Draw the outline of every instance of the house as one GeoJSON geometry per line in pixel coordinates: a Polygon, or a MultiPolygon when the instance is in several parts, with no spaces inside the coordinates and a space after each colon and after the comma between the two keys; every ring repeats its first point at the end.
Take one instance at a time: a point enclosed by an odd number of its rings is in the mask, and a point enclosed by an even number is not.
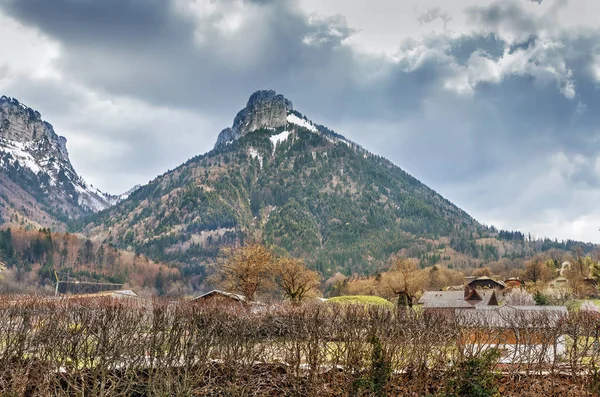
{"type": "Polygon", "coordinates": [[[591,287],[596,287],[598,286],[598,282],[595,278],[591,277],[588,277],[584,278],[583,282],[587,285],[591,287]]]}
{"type": "Polygon", "coordinates": [[[506,286],[505,282],[495,280],[486,276],[482,276],[484,277],[479,277],[475,279],[468,283],[468,286],[475,289],[485,289],[483,288],[503,290],[506,286]]]}
{"type": "Polygon", "coordinates": [[[424,293],[417,303],[422,306],[423,310],[431,312],[452,313],[456,310],[461,309],[475,309],[490,306],[498,306],[498,301],[495,290],[485,291],[479,291],[466,285],[462,291],[429,291],[424,293]]]}
{"type": "Polygon", "coordinates": [[[241,304],[247,302],[246,296],[237,294],[219,290],[213,290],[208,292],[193,299],[192,302],[199,303],[224,304],[241,304]]]}
{"type": "Polygon", "coordinates": [[[550,363],[566,353],[566,340],[564,336],[554,332],[558,327],[559,322],[565,320],[568,315],[566,307],[562,306],[500,306],[496,307],[487,307],[480,310],[461,310],[456,312],[456,318],[463,329],[463,334],[460,342],[465,354],[475,354],[485,350],[495,348],[501,352],[500,363],[507,364],[516,363],[520,364],[545,362],[550,363]]]}
{"type": "Polygon", "coordinates": [[[519,288],[523,286],[523,282],[517,277],[513,277],[505,280],[504,283],[507,287],[514,288],[519,288]]]}
{"type": "Polygon", "coordinates": [[[548,282],[548,286],[551,288],[565,288],[569,286],[568,280],[565,276],[560,276],[548,282]]]}

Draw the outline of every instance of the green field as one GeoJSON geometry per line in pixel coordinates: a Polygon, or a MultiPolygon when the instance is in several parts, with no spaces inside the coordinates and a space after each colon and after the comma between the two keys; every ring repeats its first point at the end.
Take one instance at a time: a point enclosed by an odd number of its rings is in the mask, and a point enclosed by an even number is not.
{"type": "Polygon", "coordinates": [[[573,310],[577,311],[586,300],[591,302],[596,305],[600,310],[600,299],[579,299],[581,300],[577,300],[570,302],[569,302],[565,305],[567,306],[569,310],[573,310]]]}
{"type": "Polygon", "coordinates": [[[375,296],[341,296],[328,299],[327,302],[349,305],[353,304],[357,305],[372,306],[379,306],[386,307],[392,309],[394,308],[394,304],[387,300],[383,298],[375,296]]]}

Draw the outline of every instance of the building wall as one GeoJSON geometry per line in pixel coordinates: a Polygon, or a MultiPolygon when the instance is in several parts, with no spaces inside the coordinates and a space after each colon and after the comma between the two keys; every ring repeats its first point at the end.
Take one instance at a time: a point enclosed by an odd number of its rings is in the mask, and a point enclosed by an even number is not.
{"type": "Polygon", "coordinates": [[[552,336],[544,334],[543,331],[529,330],[525,330],[521,332],[517,330],[491,330],[465,330],[460,341],[464,354],[469,355],[478,354],[489,349],[498,349],[501,353],[500,363],[514,363],[545,362],[550,363],[566,353],[566,339],[562,336],[556,338],[552,336]]]}

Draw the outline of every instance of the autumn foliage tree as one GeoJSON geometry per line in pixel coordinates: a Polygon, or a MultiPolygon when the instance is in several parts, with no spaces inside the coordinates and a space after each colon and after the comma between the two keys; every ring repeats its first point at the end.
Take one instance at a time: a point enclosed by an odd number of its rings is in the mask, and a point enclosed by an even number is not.
{"type": "Polygon", "coordinates": [[[472,276],[477,277],[490,277],[492,276],[492,272],[490,268],[488,267],[484,267],[476,269],[472,272],[472,276]]]}
{"type": "Polygon", "coordinates": [[[415,261],[411,259],[403,258],[395,258],[393,261],[393,266],[391,270],[382,274],[382,279],[381,283],[384,290],[388,295],[392,295],[398,298],[398,305],[412,307],[416,299],[427,283],[427,276],[423,271],[419,269],[415,261]]]}
{"type": "Polygon", "coordinates": [[[291,302],[296,303],[302,302],[306,298],[316,293],[320,284],[320,277],[317,272],[307,269],[304,265],[303,260],[295,258],[284,257],[277,260],[273,268],[276,283],[280,287],[284,294],[291,302]]]}
{"type": "Polygon", "coordinates": [[[546,282],[552,279],[553,275],[554,275],[551,266],[553,266],[553,261],[549,260],[544,260],[543,258],[535,257],[526,263],[525,268],[523,275],[523,278],[528,281],[532,281],[535,285],[539,282],[546,282]]]}
{"type": "Polygon", "coordinates": [[[219,254],[218,261],[218,267],[216,277],[216,283],[228,291],[241,293],[250,301],[254,301],[259,292],[269,290],[273,284],[272,270],[274,265],[274,255],[272,251],[261,244],[253,243],[248,243],[241,246],[231,246],[222,248],[219,254]]]}
{"type": "Polygon", "coordinates": [[[443,267],[439,265],[435,265],[425,270],[427,278],[427,288],[433,290],[438,290],[448,286],[457,285],[461,285],[464,279],[464,275],[461,272],[443,267]]]}
{"type": "Polygon", "coordinates": [[[585,256],[580,252],[575,251],[573,258],[569,261],[570,265],[564,273],[572,290],[573,294],[577,297],[583,297],[589,295],[595,289],[585,282],[591,276],[593,276],[594,265],[595,261],[589,256],[585,256]]]}

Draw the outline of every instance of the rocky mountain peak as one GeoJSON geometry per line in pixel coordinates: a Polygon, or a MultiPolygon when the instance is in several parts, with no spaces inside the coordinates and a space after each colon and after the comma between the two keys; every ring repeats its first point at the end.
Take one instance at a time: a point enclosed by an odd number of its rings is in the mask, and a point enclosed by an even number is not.
{"type": "Polygon", "coordinates": [[[248,133],[262,128],[275,129],[286,125],[286,118],[293,109],[293,105],[290,100],[272,90],[259,90],[251,95],[245,108],[238,112],[234,120],[232,127],[224,129],[219,135],[216,146],[241,138],[248,133]]]}
{"type": "Polygon", "coordinates": [[[16,99],[5,96],[0,96],[0,170],[26,191],[45,205],[57,211],[75,215],[84,212],[102,210],[115,203],[119,198],[101,192],[88,185],[75,171],[70,161],[66,145],[66,138],[57,134],[51,124],[43,120],[40,113],[21,103],[16,99]]]}
{"type": "Polygon", "coordinates": [[[2,96],[0,99],[0,138],[3,139],[29,146],[34,150],[45,152],[52,151],[54,156],[61,161],[69,161],[69,155],[66,147],[67,141],[65,137],[56,134],[51,124],[43,120],[40,113],[30,108],[13,98],[2,96]]]}

